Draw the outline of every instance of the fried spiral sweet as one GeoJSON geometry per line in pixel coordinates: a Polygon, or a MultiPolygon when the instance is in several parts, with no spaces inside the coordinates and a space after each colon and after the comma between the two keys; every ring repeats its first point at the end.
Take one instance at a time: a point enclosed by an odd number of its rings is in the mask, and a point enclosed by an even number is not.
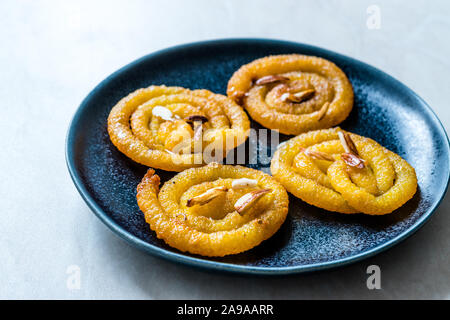
{"type": "Polygon", "coordinates": [[[344,72],[333,63],[323,58],[294,54],[263,57],[243,66],[233,74],[228,84],[227,95],[242,105],[253,119],[265,127],[278,130],[282,133],[296,135],[313,130],[329,128],[338,124],[347,118],[353,106],[353,89],[344,72]]]}
{"type": "Polygon", "coordinates": [[[144,165],[169,171],[181,171],[187,168],[205,164],[204,152],[207,147],[214,158],[220,153],[223,158],[227,152],[245,141],[247,137],[250,124],[247,116],[241,107],[225,96],[213,93],[207,90],[191,90],[179,87],[151,86],[147,88],[137,90],[120,100],[112,109],[108,118],[108,132],[113,143],[119,150],[133,160],[144,165]]]}
{"type": "Polygon", "coordinates": [[[286,189],[297,197],[310,204],[331,211],[343,213],[356,213],[360,212],[371,215],[381,215],[390,213],[401,206],[415,194],[417,187],[417,179],[414,168],[398,155],[383,147],[371,139],[347,132],[337,128],[307,132],[289,140],[276,151],[271,162],[271,173],[286,189]]]}
{"type": "Polygon", "coordinates": [[[288,210],[288,195],[283,186],[270,176],[260,171],[240,166],[221,165],[216,163],[212,163],[206,166],[188,169],[179,173],[159,189],[160,179],[150,168],[137,188],[137,198],[138,204],[145,216],[146,221],[161,239],[171,246],[180,250],[205,256],[222,256],[239,253],[251,249],[270,237],[276,232],[285,220],[288,210]]]}

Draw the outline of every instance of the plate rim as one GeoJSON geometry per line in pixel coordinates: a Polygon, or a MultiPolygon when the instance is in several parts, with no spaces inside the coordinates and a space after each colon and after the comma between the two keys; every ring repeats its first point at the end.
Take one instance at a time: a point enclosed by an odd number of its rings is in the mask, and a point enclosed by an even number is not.
{"type": "Polygon", "coordinates": [[[362,61],[334,51],[311,45],[293,41],[263,38],[224,38],[186,43],[173,46],[152,52],[133,61],[120,68],[108,76],[95,86],[82,101],[76,110],[70,122],[65,141],[65,160],[71,179],[82,198],[94,214],[110,229],[117,235],[133,246],[159,258],[197,268],[241,274],[264,275],[286,275],[303,273],[340,267],[366,259],[384,251],[405,240],[411,236],[423,226],[433,215],[445,196],[449,185],[450,168],[447,172],[446,183],[439,200],[424,213],[415,223],[392,239],[368,250],[336,260],[296,266],[274,267],[265,267],[251,266],[207,260],[200,257],[194,257],[160,248],[141,239],[124,229],[111,218],[96,202],[84,184],[82,178],[78,172],[74,154],[76,128],[79,124],[81,115],[87,107],[91,97],[113,78],[130,68],[148,59],[171,52],[209,45],[219,45],[237,43],[237,42],[258,44],[267,43],[278,45],[296,45],[334,55],[360,63],[376,72],[401,85],[420,102],[429,113],[439,132],[446,142],[445,147],[445,153],[450,155],[450,144],[448,136],[444,127],[434,111],[424,100],[409,87],[385,72],[362,61]]]}

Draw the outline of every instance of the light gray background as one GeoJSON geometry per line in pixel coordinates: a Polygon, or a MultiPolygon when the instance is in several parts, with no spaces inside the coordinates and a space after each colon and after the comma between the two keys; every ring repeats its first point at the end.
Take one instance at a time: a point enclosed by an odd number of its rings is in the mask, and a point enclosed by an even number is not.
{"type": "Polygon", "coordinates": [[[449,195],[445,198],[436,215],[416,235],[392,249],[366,261],[336,270],[285,278],[248,278],[229,275],[207,273],[154,258],[128,245],[116,236],[92,214],[77,192],[67,172],[64,156],[64,143],[69,122],[80,102],[101,80],[120,67],[150,52],[177,44],[200,40],[229,37],[261,37],[285,39],[317,45],[354,57],[380,68],[409,86],[427,101],[437,114],[446,128],[450,128],[450,112],[448,97],[450,85],[450,19],[450,1],[247,1],[243,0],[229,1],[37,1],[1,0],[0,5],[0,151],[0,193],[1,197],[0,250],[0,298],[73,298],[77,299],[174,298],[272,298],[283,299],[326,298],[450,298],[450,237],[449,195]],[[372,264],[380,265],[382,275],[382,289],[370,291],[366,287],[366,267],[372,264]],[[81,271],[81,289],[69,290],[66,285],[69,265],[78,265],[81,271]],[[381,9],[381,28],[372,30],[367,27],[367,7],[374,4],[381,9]]]}

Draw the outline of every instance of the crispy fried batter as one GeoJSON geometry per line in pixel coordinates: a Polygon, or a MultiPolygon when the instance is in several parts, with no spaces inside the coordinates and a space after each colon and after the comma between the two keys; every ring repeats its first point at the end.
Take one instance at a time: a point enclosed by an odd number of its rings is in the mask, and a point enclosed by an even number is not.
{"type": "Polygon", "coordinates": [[[220,155],[225,157],[227,152],[245,141],[248,135],[250,124],[247,116],[241,107],[223,95],[215,94],[207,90],[190,90],[179,87],[152,86],[137,90],[119,101],[112,109],[108,118],[108,131],[112,142],[119,150],[136,162],[152,167],[170,171],[181,171],[187,168],[203,165],[206,161],[203,156],[202,151],[208,146],[216,152],[212,152],[212,156],[220,155]],[[204,127],[194,132],[189,120],[192,115],[200,119],[200,124],[204,127]]]}
{"type": "Polygon", "coordinates": [[[171,246],[183,251],[206,256],[222,256],[239,253],[251,249],[272,236],[279,228],[285,220],[288,210],[288,196],[286,190],[272,177],[260,171],[240,166],[221,165],[213,163],[203,167],[187,169],[165,183],[158,193],[159,179],[150,168],[137,189],[137,198],[138,204],[151,228],[162,239],[171,246]],[[241,216],[235,209],[234,205],[241,197],[248,193],[260,189],[271,189],[245,209],[241,216]],[[188,200],[205,193],[205,191],[222,186],[226,191],[219,194],[213,199],[207,202],[188,207],[188,200]],[[246,178],[257,180],[257,185],[233,189],[232,184],[234,179],[246,178]]]}
{"type": "Polygon", "coordinates": [[[241,67],[229,80],[227,92],[228,96],[244,107],[255,121],[268,128],[278,130],[282,133],[298,135],[307,131],[332,127],[343,121],[349,114],[353,105],[353,92],[352,87],[344,72],[331,62],[322,58],[295,54],[263,57],[241,67]]]}
{"type": "Polygon", "coordinates": [[[380,215],[390,213],[401,206],[415,195],[417,185],[417,179],[414,169],[401,157],[383,147],[373,140],[352,133],[348,133],[354,143],[354,150],[365,163],[365,167],[350,165],[343,160],[343,156],[348,156],[337,132],[346,132],[338,128],[307,132],[291,139],[277,150],[271,162],[271,171],[274,178],[281,182],[289,192],[308,203],[327,210],[343,213],[356,213],[360,212],[372,215],[380,215]],[[309,156],[305,150],[311,150],[310,155],[316,152],[329,154],[329,159],[334,158],[335,162],[309,156]]]}

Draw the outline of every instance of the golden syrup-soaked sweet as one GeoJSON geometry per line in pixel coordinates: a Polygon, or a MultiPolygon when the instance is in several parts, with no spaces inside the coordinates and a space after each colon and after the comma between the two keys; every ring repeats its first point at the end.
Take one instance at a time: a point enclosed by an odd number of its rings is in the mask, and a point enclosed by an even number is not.
{"type": "Polygon", "coordinates": [[[155,168],[171,171],[181,171],[187,168],[204,165],[205,161],[201,158],[204,147],[211,145],[225,157],[228,151],[247,140],[250,123],[246,114],[241,107],[225,96],[213,93],[207,90],[190,90],[179,87],[151,86],[144,89],[139,89],[120,100],[112,109],[108,118],[108,133],[113,144],[123,153],[136,162],[155,168]],[[193,116],[204,121],[188,121],[193,116]],[[196,125],[202,126],[196,135],[196,125]]]}
{"type": "Polygon", "coordinates": [[[252,118],[265,127],[278,130],[282,133],[297,135],[308,131],[333,127],[347,118],[353,106],[353,89],[344,72],[333,63],[325,59],[316,57],[296,54],[263,57],[243,66],[234,73],[228,84],[227,94],[246,109],[252,118]]]}
{"type": "Polygon", "coordinates": [[[402,206],[406,202],[413,197],[417,188],[417,178],[414,169],[401,157],[378,144],[374,140],[344,131],[339,128],[334,128],[307,132],[291,139],[276,151],[271,162],[271,174],[290,192],[297,197],[310,204],[331,211],[343,213],[363,213],[373,215],[387,214],[402,206]],[[348,134],[356,146],[357,156],[363,160],[364,164],[362,168],[350,165],[343,160],[344,148],[339,138],[338,131],[348,134]],[[314,158],[314,152],[325,153],[334,161],[330,161],[314,158]],[[309,149],[313,153],[308,153],[309,149]]]}
{"type": "Polygon", "coordinates": [[[203,167],[188,169],[179,173],[159,189],[159,178],[150,168],[137,189],[137,198],[138,204],[152,230],[169,245],[182,251],[207,256],[222,256],[239,253],[251,249],[272,236],[280,227],[286,218],[288,210],[288,194],[282,185],[270,176],[260,171],[240,166],[221,165],[213,163],[203,167]],[[238,200],[257,190],[265,190],[264,194],[260,196],[248,205],[244,212],[237,212],[235,206],[238,200]],[[255,180],[254,184],[237,188],[233,188],[233,181],[243,178],[255,180]],[[199,199],[206,194],[203,205],[200,200],[194,205],[190,205],[190,199],[199,199]],[[218,190],[222,190],[214,193],[215,197],[211,199],[211,193],[207,194],[208,190],[218,190]]]}

